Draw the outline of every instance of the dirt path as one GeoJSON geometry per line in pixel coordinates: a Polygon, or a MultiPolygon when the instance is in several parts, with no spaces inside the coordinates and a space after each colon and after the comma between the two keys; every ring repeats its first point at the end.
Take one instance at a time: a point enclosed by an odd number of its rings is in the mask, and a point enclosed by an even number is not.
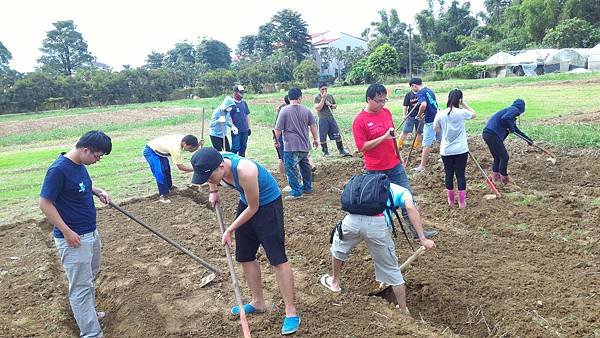
{"type": "MultiPolygon", "coordinates": [[[[598,225],[600,221],[600,167],[592,156],[562,153],[555,167],[542,156],[516,143],[510,143],[512,188],[501,188],[504,198],[493,200],[483,199],[489,192],[473,165],[468,166],[469,202],[466,210],[451,209],[445,204],[441,164],[435,163],[428,174],[410,177],[426,226],[439,229],[437,255],[428,252],[407,272],[408,300],[414,319],[398,313],[386,299],[367,295],[374,287],[374,274],[371,260],[364,245],[357,247],[345,267],[341,294],[333,294],[319,284],[318,277],[329,270],[328,230],[344,215],[339,209],[339,194],[345,181],[361,169],[361,160],[353,159],[320,168],[315,184],[316,194],[306,199],[285,203],[287,252],[295,272],[297,306],[303,319],[300,335],[311,337],[335,336],[386,337],[416,336],[425,337],[458,334],[471,337],[492,336],[592,336],[600,334],[600,259],[598,225]]],[[[234,301],[230,283],[226,275],[205,288],[198,288],[198,281],[207,273],[204,269],[113,209],[99,209],[98,218],[104,246],[101,272],[97,281],[98,307],[110,313],[103,325],[107,337],[178,337],[182,336],[219,337],[241,336],[240,324],[226,313],[234,301]]],[[[1,228],[0,233],[0,302],[10,306],[0,308],[0,336],[77,336],[66,298],[65,279],[45,223],[23,223],[1,228]]],[[[206,194],[182,190],[168,206],[149,198],[130,202],[124,206],[223,271],[227,270],[213,211],[206,208],[206,194]]],[[[283,313],[283,304],[272,272],[262,254],[260,260],[269,312],[249,318],[253,337],[277,337],[283,313]]],[[[227,191],[222,194],[227,222],[232,220],[237,199],[236,193],[227,191]]],[[[486,168],[490,165],[481,142],[473,140],[474,153],[486,168]]],[[[403,260],[410,254],[408,246],[399,236],[396,240],[399,258],[403,260]]],[[[243,296],[250,296],[243,281],[243,296]]]]}

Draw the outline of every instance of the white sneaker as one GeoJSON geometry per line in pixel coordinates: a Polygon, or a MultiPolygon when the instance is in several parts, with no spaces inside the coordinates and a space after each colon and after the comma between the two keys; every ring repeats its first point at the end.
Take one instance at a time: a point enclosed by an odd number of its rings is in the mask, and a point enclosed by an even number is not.
{"type": "Polygon", "coordinates": [[[162,195],[159,197],[159,201],[162,203],[171,203],[171,200],[166,197],[167,196],[162,195]]]}
{"type": "Polygon", "coordinates": [[[411,171],[416,173],[420,173],[424,171],[424,168],[423,168],[419,166],[419,167],[412,168],[411,171]]]}
{"type": "Polygon", "coordinates": [[[99,321],[101,322],[106,316],[106,312],[99,311],[101,312],[97,312],[97,316],[98,320],[99,321]]]}

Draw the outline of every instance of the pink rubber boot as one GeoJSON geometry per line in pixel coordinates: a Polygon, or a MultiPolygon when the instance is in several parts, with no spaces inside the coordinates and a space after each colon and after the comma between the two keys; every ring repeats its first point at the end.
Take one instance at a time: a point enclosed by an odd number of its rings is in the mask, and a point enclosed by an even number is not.
{"type": "Polygon", "coordinates": [[[501,175],[501,181],[504,185],[505,186],[511,185],[510,184],[510,180],[508,175],[505,176],[501,175]]]}
{"type": "Polygon", "coordinates": [[[450,190],[446,189],[448,205],[449,203],[450,207],[453,207],[455,202],[455,195],[454,190],[450,190]]]}
{"type": "Polygon", "coordinates": [[[501,182],[501,176],[499,172],[493,172],[492,175],[492,181],[495,183],[497,183],[501,182]]]}
{"type": "Polygon", "coordinates": [[[461,209],[466,207],[467,203],[466,199],[467,197],[467,191],[465,190],[459,190],[458,193],[458,204],[461,209]]]}

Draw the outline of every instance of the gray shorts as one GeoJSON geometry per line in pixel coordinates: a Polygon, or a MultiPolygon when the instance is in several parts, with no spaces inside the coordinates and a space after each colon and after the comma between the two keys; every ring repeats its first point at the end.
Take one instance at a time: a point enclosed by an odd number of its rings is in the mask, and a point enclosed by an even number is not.
{"type": "Polygon", "coordinates": [[[341,139],[338,125],[335,118],[319,118],[318,125],[319,136],[321,144],[327,142],[327,136],[329,136],[330,140],[334,140],[337,141],[341,139]]]}
{"type": "Polygon", "coordinates": [[[343,261],[347,260],[352,249],[364,239],[374,264],[376,281],[390,285],[400,285],[405,283],[399,267],[393,239],[392,239],[384,217],[382,216],[370,216],[351,214],[347,214],[342,222],[343,241],[339,239],[339,235],[336,230],[330,251],[335,258],[343,261]]]}
{"type": "Polygon", "coordinates": [[[424,122],[420,124],[420,120],[415,117],[417,116],[410,116],[406,119],[405,124],[403,130],[404,133],[412,133],[416,130],[417,134],[422,134],[423,132],[424,122]]]}

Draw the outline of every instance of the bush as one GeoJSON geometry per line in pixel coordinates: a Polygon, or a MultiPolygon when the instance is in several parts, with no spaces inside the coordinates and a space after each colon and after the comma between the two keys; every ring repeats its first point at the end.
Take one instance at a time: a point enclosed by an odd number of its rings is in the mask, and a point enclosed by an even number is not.
{"type": "Polygon", "coordinates": [[[452,79],[476,79],[480,77],[481,73],[489,70],[488,67],[470,64],[466,64],[458,66],[441,70],[434,70],[433,81],[452,79]]]}
{"type": "Polygon", "coordinates": [[[305,88],[311,87],[317,84],[319,76],[319,68],[317,64],[311,59],[305,59],[295,68],[293,73],[295,82],[299,83],[305,88]]]}
{"type": "Polygon", "coordinates": [[[372,82],[373,76],[369,68],[368,63],[368,58],[363,58],[356,62],[356,63],[348,74],[346,78],[347,83],[354,85],[360,84],[364,84],[372,82]]]}

